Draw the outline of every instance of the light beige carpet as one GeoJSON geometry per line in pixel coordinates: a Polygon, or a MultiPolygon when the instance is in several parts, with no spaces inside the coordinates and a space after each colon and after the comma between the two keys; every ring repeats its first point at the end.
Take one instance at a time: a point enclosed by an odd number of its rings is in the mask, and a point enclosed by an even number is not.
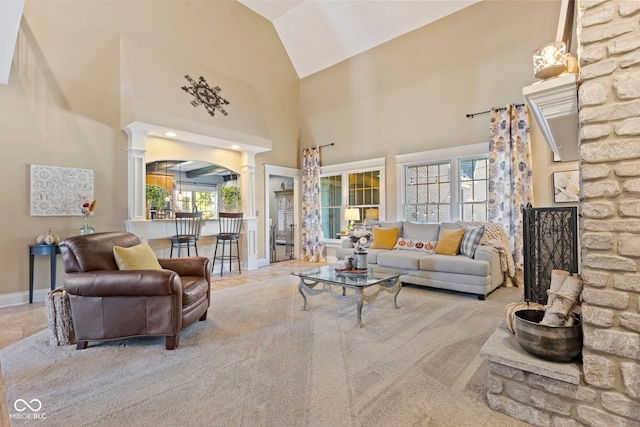
{"type": "Polygon", "coordinates": [[[384,293],[363,309],[364,328],[355,328],[355,304],[342,303],[327,294],[309,297],[308,310],[304,311],[294,275],[279,280],[214,291],[208,321],[198,322],[183,331],[178,350],[166,351],[163,338],[140,338],[104,343],[90,343],[89,349],[78,351],[75,346],[51,347],[46,329],[0,351],[0,360],[11,425],[78,426],[84,425],[137,426],[516,426],[525,424],[490,409],[485,402],[486,368],[478,350],[502,322],[505,304],[522,299],[522,289],[501,287],[484,302],[468,295],[435,291],[417,287],[404,287],[398,298],[399,309],[394,309],[392,295],[384,293]],[[41,401],[44,420],[18,418],[14,403],[19,399],[41,401]]]}

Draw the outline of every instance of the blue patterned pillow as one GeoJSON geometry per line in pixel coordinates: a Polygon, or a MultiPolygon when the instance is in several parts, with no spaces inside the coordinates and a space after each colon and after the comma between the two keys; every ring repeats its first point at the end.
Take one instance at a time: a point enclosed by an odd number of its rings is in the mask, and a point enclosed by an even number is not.
{"type": "Polygon", "coordinates": [[[460,249],[460,253],[469,257],[473,258],[477,247],[484,234],[484,226],[479,227],[470,227],[466,228],[461,244],[460,249]]]}

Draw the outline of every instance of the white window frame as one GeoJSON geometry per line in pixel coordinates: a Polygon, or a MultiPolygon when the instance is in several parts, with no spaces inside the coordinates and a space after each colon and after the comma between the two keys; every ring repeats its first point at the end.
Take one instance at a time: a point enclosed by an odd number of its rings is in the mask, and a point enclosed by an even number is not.
{"type": "Polygon", "coordinates": [[[479,143],[454,147],[400,155],[395,156],[396,163],[397,189],[398,198],[397,213],[397,218],[405,220],[406,196],[405,192],[406,182],[406,176],[405,171],[407,166],[414,166],[445,162],[449,161],[451,165],[451,204],[450,208],[451,222],[457,221],[460,217],[459,161],[467,159],[488,156],[489,152],[489,142],[479,143]]]}
{"type": "MultiPolygon", "coordinates": [[[[352,173],[366,172],[374,170],[379,170],[380,174],[380,189],[379,212],[379,217],[382,221],[387,216],[385,211],[386,201],[385,193],[386,185],[385,158],[376,158],[367,160],[324,166],[320,167],[320,177],[338,175],[342,175],[342,200],[341,223],[342,229],[346,228],[346,222],[344,219],[344,208],[348,206],[348,175],[352,173]]],[[[325,241],[340,241],[336,236],[324,236],[325,241]]]]}

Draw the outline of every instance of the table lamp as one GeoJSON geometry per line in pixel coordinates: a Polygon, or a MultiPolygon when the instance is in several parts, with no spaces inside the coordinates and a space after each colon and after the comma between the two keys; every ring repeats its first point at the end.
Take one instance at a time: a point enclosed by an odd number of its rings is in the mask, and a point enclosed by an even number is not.
{"type": "Polygon", "coordinates": [[[347,227],[347,229],[349,232],[353,230],[353,221],[359,221],[360,219],[360,212],[358,208],[346,208],[345,211],[345,218],[349,223],[347,227]]]}

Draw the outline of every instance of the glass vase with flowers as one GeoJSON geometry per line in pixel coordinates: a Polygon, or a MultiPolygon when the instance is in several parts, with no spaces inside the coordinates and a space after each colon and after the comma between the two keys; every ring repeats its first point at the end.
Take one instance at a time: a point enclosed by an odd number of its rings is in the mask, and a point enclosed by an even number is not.
{"type": "Polygon", "coordinates": [[[81,212],[83,216],[84,222],[83,226],[79,230],[79,234],[83,235],[87,234],[91,234],[95,232],[95,229],[89,224],[88,219],[89,216],[93,216],[96,203],[96,200],[93,200],[91,203],[87,202],[82,203],[81,212]]]}

